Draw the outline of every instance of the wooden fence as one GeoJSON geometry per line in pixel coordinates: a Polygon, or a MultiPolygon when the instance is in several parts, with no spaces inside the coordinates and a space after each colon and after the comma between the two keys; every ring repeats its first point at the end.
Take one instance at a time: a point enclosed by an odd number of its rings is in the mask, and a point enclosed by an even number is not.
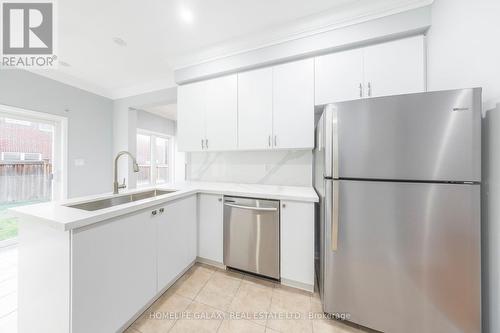
{"type": "Polygon", "coordinates": [[[51,182],[52,164],[43,161],[35,162],[24,162],[0,162],[0,203],[9,203],[27,201],[47,201],[51,199],[52,181],[51,182]]]}

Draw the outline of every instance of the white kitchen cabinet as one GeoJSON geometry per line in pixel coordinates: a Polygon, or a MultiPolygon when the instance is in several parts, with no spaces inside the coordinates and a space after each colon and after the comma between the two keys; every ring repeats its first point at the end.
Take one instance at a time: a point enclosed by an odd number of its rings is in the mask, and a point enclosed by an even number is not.
{"type": "Polygon", "coordinates": [[[156,273],[156,224],[150,210],[128,215],[72,231],[71,250],[72,273],[71,294],[72,333],[105,333],[117,331],[152,299],[157,292],[156,273]]]}
{"type": "Polygon", "coordinates": [[[159,292],[172,283],[176,277],[186,269],[196,259],[197,237],[197,201],[196,194],[188,197],[173,201],[157,209],[157,216],[155,219],[157,223],[157,264],[158,284],[157,291],[159,292]],[[160,211],[163,207],[163,212],[160,211]]]}
{"type": "Polygon", "coordinates": [[[259,150],[268,149],[272,148],[273,122],[273,69],[271,67],[240,73],[238,75],[238,149],[259,150]]]}
{"type": "Polygon", "coordinates": [[[217,151],[234,150],[237,148],[238,136],[237,132],[238,122],[237,79],[237,75],[235,74],[206,81],[206,105],[205,109],[206,129],[206,133],[205,150],[217,151]]]}
{"type": "Polygon", "coordinates": [[[281,149],[314,148],[314,58],[284,64],[273,67],[273,147],[281,149]]]}
{"type": "Polygon", "coordinates": [[[354,99],[420,92],[425,91],[425,49],[423,36],[416,36],[353,50],[326,55],[315,58],[315,104],[318,105],[354,99]]]}
{"type": "Polygon", "coordinates": [[[181,151],[202,151],[204,147],[204,143],[206,138],[205,123],[206,93],[206,82],[198,82],[196,83],[184,85],[178,87],[178,117],[177,124],[178,128],[177,132],[178,148],[181,151]]]}
{"type": "Polygon", "coordinates": [[[315,104],[320,105],[338,101],[352,100],[362,98],[364,77],[363,76],[363,52],[360,48],[326,55],[315,58],[315,80],[316,84],[315,91],[315,104]]]}
{"type": "Polygon", "coordinates": [[[423,36],[418,36],[395,41],[371,46],[364,49],[365,86],[367,90],[368,97],[373,97],[421,92],[425,91],[425,67],[424,40],[423,36]]]}
{"type": "Polygon", "coordinates": [[[281,201],[280,227],[281,231],[281,279],[283,284],[313,291],[314,287],[314,203],[290,201],[281,201]]]}
{"type": "Polygon", "coordinates": [[[215,194],[198,194],[198,257],[209,260],[210,262],[222,264],[223,262],[223,196],[215,194]]]}
{"type": "Polygon", "coordinates": [[[180,151],[216,151],[233,150],[237,148],[237,75],[231,75],[210,80],[183,85],[178,87],[178,145],[180,151]]]}

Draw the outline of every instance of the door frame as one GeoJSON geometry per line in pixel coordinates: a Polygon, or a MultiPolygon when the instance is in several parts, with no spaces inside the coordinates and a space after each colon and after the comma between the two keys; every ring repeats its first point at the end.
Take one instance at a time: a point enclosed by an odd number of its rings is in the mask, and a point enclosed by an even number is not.
{"type": "Polygon", "coordinates": [[[36,121],[53,125],[55,129],[53,140],[53,161],[55,173],[54,174],[52,192],[52,201],[59,201],[67,199],[68,191],[68,118],[63,116],[55,115],[46,112],[36,111],[0,104],[0,114],[10,115],[14,118],[30,121],[36,121]]]}

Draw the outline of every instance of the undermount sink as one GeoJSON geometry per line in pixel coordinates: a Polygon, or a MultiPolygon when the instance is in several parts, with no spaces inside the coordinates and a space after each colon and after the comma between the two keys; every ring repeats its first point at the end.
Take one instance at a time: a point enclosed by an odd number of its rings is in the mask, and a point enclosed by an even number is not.
{"type": "Polygon", "coordinates": [[[88,211],[94,211],[111,207],[123,204],[137,201],[158,196],[175,192],[177,190],[151,190],[149,191],[141,192],[113,197],[99,200],[76,204],[68,205],[68,207],[80,209],[88,211]]]}

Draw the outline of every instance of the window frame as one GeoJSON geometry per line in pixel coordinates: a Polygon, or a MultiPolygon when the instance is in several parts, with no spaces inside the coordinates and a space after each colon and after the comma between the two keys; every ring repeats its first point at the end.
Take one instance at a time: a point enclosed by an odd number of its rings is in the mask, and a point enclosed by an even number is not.
{"type": "Polygon", "coordinates": [[[149,183],[139,184],[137,182],[137,187],[141,187],[156,186],[171,183],[173,179],[174,175],[174,164],[175,166],[174,157],[174,136],[153,131],[142,129],[137,129],[135,141],[137,146],[137,136],[140,135],[150,136],[150,147],[149,156],[151,161],[150,166],[149,183]],[[156,144],[157,138],[167,140],[167,156],[168,180],[164,182],[158,182],[158,174],[157,169],[158,165],[156,155],[156,144]]]}
{"type": "Polygon", "coordinates": [[[53,157],[52,194],[52,201],[58,201],[68,199],[68,118],[63,116],[56,115],[49,113],[21,108],[0,104],[0,112],[3,116],[15,119],[46,124],[54,127],[54,133],[52,145],[53,149],[52,153],[53,157]]]}

